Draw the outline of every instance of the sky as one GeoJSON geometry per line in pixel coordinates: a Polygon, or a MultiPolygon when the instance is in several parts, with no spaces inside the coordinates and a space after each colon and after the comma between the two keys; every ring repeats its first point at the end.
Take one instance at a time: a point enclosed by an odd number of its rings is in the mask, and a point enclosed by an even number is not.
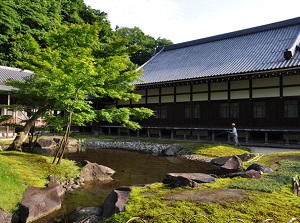
{"type": "Polygon", "coordinates": [[[157,38],[165,38],[170,40],[174,43],[179,43],[212,36],[276,22],[293,18],[300,17],[300,0],[84,0],[85,4],[90,6],[91,8],[106,12],[112,28],[115,29],[116,26],[133,28],[138,27],[147,35],[157,38]]]}

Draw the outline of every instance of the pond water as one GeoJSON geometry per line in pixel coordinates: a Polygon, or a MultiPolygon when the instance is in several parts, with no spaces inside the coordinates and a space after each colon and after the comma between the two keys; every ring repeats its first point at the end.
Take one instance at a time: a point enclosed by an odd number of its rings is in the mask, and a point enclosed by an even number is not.
{"type": "Polygon", "coordinates": [[[82,152],[69,153],[64,156],[66,158],[77,161],[86,160],[110,167],[117,172],[111,177],[115,180],[108,182],[93,181],[87,183],[79,189],[66,193],[63,198],[63,204],[62,208],[54,213],[34,222],[37,223],[41,223],[68,222],[66,219],[67,214],[79,207],[83,207],[100,206],[111,191],[121,186],[127,186],[152,183],[158,182],[162,182],[166,173],[177,172],[177,173],[184,172],[191,172],[210,173],[214,171],[214,166],[209,164],[197,161],[192,161],[182,157],[172,157],[156,156],[149,154],[127,151],[107,149],[93,149],[89,148],[82,152]]]}

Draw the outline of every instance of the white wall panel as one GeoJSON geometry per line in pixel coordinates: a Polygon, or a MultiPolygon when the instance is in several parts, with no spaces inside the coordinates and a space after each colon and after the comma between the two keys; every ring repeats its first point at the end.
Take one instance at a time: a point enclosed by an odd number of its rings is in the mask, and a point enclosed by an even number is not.
{"type": "Polygon", "coordinates": [[[283,95],[284,97],[289,96],[300,96],[300,87],[298,86],[296,87],[284,87],[283,90],[283,95]]]}
{"type": "Polygon", "coordinates": [[[265,78],[253,79],[252,82],[252,87],[254,88],[261,87],[278,86],[279,86],[279,77],[276,77],[272,78],[265,78]]]}
{"type": "Polygon", "coordinates": [[[197,94],[193,94],[193,101],[207,101],[208,99],[208,93],[195,93],[197,94]]]}
{"type": "Polygon", "coordinates": [[[228,83],[226,82],[221,82],[217,83],[212,83],[211,85],[211,89],[212,91],[221,90],[227,90],[228,88],[228,83]]]}
{"type": "Polygon", "coordinates": [[[248,99],[250,95],[249,92],[249,90],[245,90],[241,91],[231,91],[230,93],[231,99],[244,99],[244,98],[248,99]]]}
{"type": "Polygon", "coordinates": [[[252,97],[254,98],[258,98],[275,97],[279,97],[280,95],[280,93],[279,88],[271,88],[269,89],[254,89],[252,93],[252,97]]]}
{"type": "Polygon", "coordinates": [[[189,93],[190,91],[190,85],[186,85],[184,86],[177,86],[176,89],[176,93],[189,93]]]}
{"type": "Polygon", "coordinates": [[[174,102],[174,96],[173,95],[171,96],[162,96],[161,99],[162,104],[163,103],[174,102]]]}
{"type": "Polygon", "coordinates": [[[190,95],[188,94],[184,94],[186,95],[177,95],[176,98],[176,102],[189,102],[190,100],[190,95]]]}
{"type": "Polygon", "coordinates": [[[174,94],[174,87],[163,87],[165,88],[161,88],[161,94],[174,94]]]}
{"type": "Polygon", "coordinates": [[[228,99],[228,95],[227,92],[212,92],[211,95],[211,100],[226,100],[228,99]]]}
{"type": "Polygon", "coordinates": [[[231,89],[236,89],[249,88],[249,80],[241,80],[239,81],[231,81],[230,84],[231,89]]]}

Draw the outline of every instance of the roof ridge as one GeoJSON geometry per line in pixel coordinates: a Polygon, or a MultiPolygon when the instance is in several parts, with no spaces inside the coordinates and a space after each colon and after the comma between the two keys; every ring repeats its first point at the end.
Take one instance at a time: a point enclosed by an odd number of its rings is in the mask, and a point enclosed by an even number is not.
{"type": "Polygon", "coordinates": [[[300,23],[300,17],[295,17],[297,18],[294,18],[277,22],[263,25],[245,29],[217,35],[203,38],[185,42],[170,45],[164,46],[164,50],[172,50],[191,46],[220,40],[230,38],[236,37],[249,34],[254,33],[260,32],[273,29],[277,29],[283,27],[295,25],[300,23]]]}
{"type": "Polygon", "coordinates": [[[29,70],[25,70],[18,68],[13,67],[1,66],[0,64],[0,69],[10,70],[15,71],[29,73],[33,73],[33,72],[29,70]]]}

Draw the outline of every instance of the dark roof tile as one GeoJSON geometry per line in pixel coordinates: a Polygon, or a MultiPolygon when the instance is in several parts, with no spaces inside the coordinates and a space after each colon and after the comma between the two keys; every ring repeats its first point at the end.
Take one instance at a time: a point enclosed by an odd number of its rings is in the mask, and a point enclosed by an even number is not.
{"type": "Polygon", "coordinates": [[[300,65],[300,54],[299,50],[300,38],[300,17],[293,19],[284,21],[257,27],[220,35],[159,48],[160,51],[154,55],[151,59],[139,68],[144,70],[144,74],[141,77],[145,82],[137,82],[134,84],[146,84],[176,81],[198,78],[204,78],[232,74],[237,74],[293,67],[300,65]],[[291,59],[285,59],[284,53],[287,49],[291,50],[293,55],[291,59]]]}

